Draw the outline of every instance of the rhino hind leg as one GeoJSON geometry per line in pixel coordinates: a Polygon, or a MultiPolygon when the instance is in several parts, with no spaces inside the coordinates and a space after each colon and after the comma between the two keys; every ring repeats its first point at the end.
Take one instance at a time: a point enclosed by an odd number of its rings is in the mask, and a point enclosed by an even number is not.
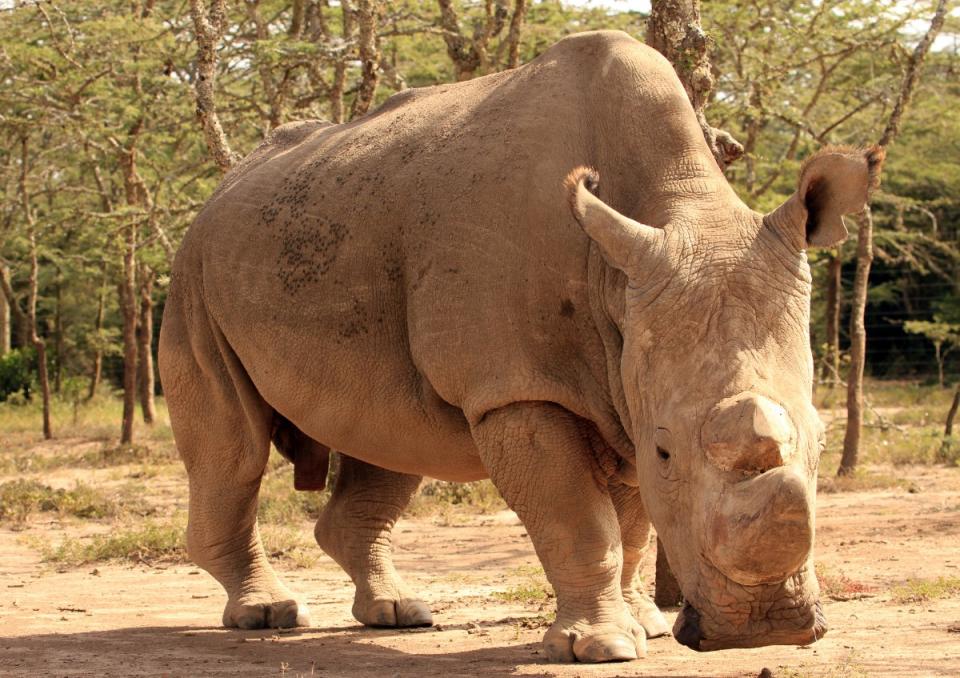
{"type": "Polygon", "coordinates": [[[392,529],[419,486],[421,477],[386,470],[341,454],[339,467],[330,498],[316,524],[315,537],[321,548],[345,570],[357,587],[352,611],[355,618],[365,625],[379,627],[411,627],[432,625],[432,616],[426,604],[413,596],[394,568],[392,556],[392,529]]]}
{"type": "Polygon", "coordinates": [[[670,635],[670,627],[665,617],[644,589],[641,574],[642,569],[650,549],[652,527],[644,509],[638,488],[621,484],[611,484],[609,488],[620,526],[623,557],[623,569],[621,577],[621,587],[623,596],[635,619],[644,628],[647,639],[670,635]]]}
{"type": "Polygon", "coordinates": [[[281,582],[268,561],[257,529],[257,500],[262,475],[268,459],[272,409],[262,400],[230,346],[197,306],[189,306],[196,317],[184,319],[183,306],[175,293],[169,300],[161,337],[161,372],[178,450],[185,464],[189,479],[189,519],[187,531],[187,548],[190,558],[222,584],[228,596],[222,619],[224,626],[248,629],[306,626],[310,623],[307,607],[281,582]]]}
{"type": "Polygon", "coordinates": [[[583,423],[567,410],[551,403],[519,402],[488,413],[472,430],[482,459],[500,493],[523,522],[557,597],[557,619],[544,636],[544,648],[550,661],[608,662],[636,659],[646,655],[646,634],[624,601],[621,588],[622,557],[619,522],[610,495],[597,480],[599,469],[594,469],[594,456],[583,432],[583,423]]]}

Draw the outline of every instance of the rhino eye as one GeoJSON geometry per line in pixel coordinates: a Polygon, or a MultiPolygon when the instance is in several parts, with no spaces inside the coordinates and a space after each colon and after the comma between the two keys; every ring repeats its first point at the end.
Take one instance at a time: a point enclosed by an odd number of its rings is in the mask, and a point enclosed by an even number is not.
{"type": "Polygon", "coordinates": [[[663,461],[669,461],[671,455],[668,451],[661,447],[657,445],[656,451],[659,458],[663,461]]]}

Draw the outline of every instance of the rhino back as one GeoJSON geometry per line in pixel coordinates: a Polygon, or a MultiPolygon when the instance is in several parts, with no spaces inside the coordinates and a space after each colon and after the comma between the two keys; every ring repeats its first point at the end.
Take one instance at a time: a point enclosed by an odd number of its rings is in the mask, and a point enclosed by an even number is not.
{"type": "Polygon", "coordinates": [[[594,420],[612,417],[603,345],[594,326],[587,278],[588,240],[570,216],[561,187],[564,175],[575,165],[603,162],[591,85],[598,53],[610,47],[597,39],[564,41],[524,68],[467,82],[400,94],[372,114],[349,124],[313,129],[296,143],[270,148],[219,191],[200,216],[183,244],[202,264],[184,275],[199,275],[205,304],[267,402],[317,440],[388,468],[452,478],[443,468],[459,464],[460,476],[479,477],[468,426],[494,408],[519,400],[551,400],[594,420]],[[390,461],[369,452],[392,444],[390,461]]]}

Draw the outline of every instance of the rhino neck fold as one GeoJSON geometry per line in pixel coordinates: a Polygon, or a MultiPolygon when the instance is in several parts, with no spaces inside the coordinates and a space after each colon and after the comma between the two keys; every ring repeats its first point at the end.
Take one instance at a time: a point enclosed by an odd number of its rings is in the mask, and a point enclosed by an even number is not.
{"type": "Polygon", "coordinates": [[[591,243],[588,252],[587,271],[590,311],[604,349],[605,373],[610,402],[617,415],[618,441],[608,440],[622,456],[631,456],[635,454],[630,426],[631,417],[625,395],[621,372],[625,307],[625,289],[627,282],[626,276],[605,262],[597,246],[591,243]]]}

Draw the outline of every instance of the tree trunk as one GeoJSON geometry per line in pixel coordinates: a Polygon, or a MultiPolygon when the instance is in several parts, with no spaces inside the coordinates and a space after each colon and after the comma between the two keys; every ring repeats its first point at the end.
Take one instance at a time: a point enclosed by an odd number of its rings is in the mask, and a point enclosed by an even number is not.
{"type": "Polygon", "coordinates": [[[657,549],[655,583],[655,602],[657,606],[662,608],[680,606],[683,601],[683,595],[678,582],[671,570],[667,561],[663,544],[658,537],[657,544],[657,549]]]}
{"type": "MultiPolygon", "coordinates": [[[[136,332],[137,320],[136,256],[138,240],[138,223],[132,218],[124,229],[122,260],[122,275],[119,287],[119,292],[122,320],[123,352],[123,417],[120,444],[132,444],[137,393],[138,347],[136,332]]],[[[143,185],[139,179],[137,167],[137,145],[145,119],[141,117],[130,127],[126,144],[120,151],[119,162],[123,170],[126,203],[130,206],[143,204],[143,185]]]]}
{"type": "Polygon", "coordinates": [[[190,10],[194,24],[197,47],[197,71],[195,84],[196,104],[196,115],[204,134],[208,149],[221,172],[226,173],[240,159],[231,149],[219,118],[215,103],[215,87],[217,71],[217,50],[227,24],[226,0],[212,0],[210,10],[205,9],[203,0],[190,0],[190,10]]]}
{"type": "Polygon", "coordinates": [[[945,389],[944,366],[944,357],[942,349],[942,342],[935,342],[934,346],[935,350],[935,357],[938,369],[938,384],[940,389],[945,389]]]}
{"type": "Polygon", "coordinates": [[[31,344],[36,352],[38,376],[42,397],[42,417],[43,435],[46,440],[52,439],[52,433],[50,403],[51,397],[47,366],[46,346],[45,342],[39,335],[37,331],[36,309],[37,305],[39,281],[39,270],[38,251],[32,216],[28,221],[30,228],[28,239],[30,251],[30,275],[28,283],[29,292],[28,303],[28,324],[31,344]]]}
{"type": "Polygon", "coordinates": [[[841,476],[852,474],[858,462],[863,416],[863,377],[865,364],[866,338],[864,318],[868,287],[869,274],[873,258],[873,222],[870,208],[866,207],[858,217],[857,249],[856,260],[857,264],[850,313],[850,366],[848,379],[847,406],[847,422],[841,463],[837,473],[841,476]]]}
{"type": "Polygon", "coordinates": [[[656,49],[672,63],[690,99],[707,143],[719,166],[724,168],[743,155],[743,147],[727,133],[711,127],[705,117],[704,110],[714,85],[708,53],[708,38],[701,28],[700,9],[700,0],[653,0],[647,26],[646,42],[656,49]]]}
{"type": "Polygon", "coordinates": [[[29,168],[29,137],[25,135],[20,137],[21,147],[21,158],[18,188],[27,229],[30,261],[30,272],[28,282],[28,299],[26,317],[26,325],[30,344],[36,351],[37,367],[42,397],[42,423],[44,439],[50,440],[53,436],[51,423],[50,400],[50,391],[46,360],[46,344],[37,332],[37,318],[36,314],[39,289],[39,257],[36,233],[36,223],[30,200],[27,183],[29,168]]]}
{"type": "MultiPolygon", "coordinates": [[[[11,308],[5,293],[0,292],[0,358],[9,353],[11,349],[11,337],[12,333],[11,320],[11,308]]],[[[0,277],[6,278],[8,275],[8,270],[6,264],[0,263],[0,277]]]]}
{"type": "Polygon", "coordinates": [[[155,273],[148,268],[143,266],[140,290],[140,316],[137,330],[139,365],[139,395],[143,419],[145,424],[153,424],[156,418],[154,396],[155,379],[152,349],[153,327],[153,292],[155,273]]]}
{"type": "Polygon", "coordinates": [[[95,326],[95,331],[96,343],[94,349],[94,357],[92,366],[90,383],[87,400],[91,400],[95,397],[101,381],[102,373],[103,351],[103,330],[107,289],[107,279],[106,264],[104,264],[102,270],[102,275],[95,326]]]}
{"type": "Polygon", "coordinates": [[[377,44],[377,21],[380,9],[378,0],[358,0],[356,15],[358,28],[359,46],[359,55],[362,73],[360,86],[351,110],[351,119],[364,114],[368,111],[373,101],[379,80],[379,64],[380,56],[377,44]]]}
{"type": "Polygon", "coordinates": [[[137,392],[137,348],[136,327],[137,319],[136,296],[135,254],[136,246],[136,224],[131,224],[126,229],[123,259],[122,276],[119,287],[119,294],[122,318],[123,356],[123,409],[120,444],[131,444],[133,440],[134,420],[137,392]]]}
{"type": "Polygon", "coordinates": [[[836,385],[839,377],[840,361],[839,336],[842,283],[842,259],[840,249],[830,255],[828,265],[827,297],[826,302],[826,338],[827,350],[824,359],[823,380],[832,385],[836,385]]]}
{"type": "MultiPolygon", "coordinates": [[[[866,342],[864,322],[864,313],[870,267],[873,255],[872,246],[873,225],[871,212],[868,206],[860,216],[860,227],[857,239],[857,267],[854,285],[854,297],[851,312],[851,366],[848,380],[847,417],[847,428],[844,441],[844,448],[838,475],[850,475],[854,470],[858,460],[862,423],[863,391],[862,387],[866,342]]],[[[897,100],[877,145],[884,149],[895,140],[901,127],[902,117],[912,97],[913,91],[919,79],[924,59],[944,23],[947,7],[947,0],[939,0],[928,30],[916,46],[907,63],[897,100]]]]}
{"type": "Polygon", "coordinates": [[[2,295],[7,303],[7,308],[12,315],[15,321],[17,345],[22,348],[31,345],[29,332],[27,315],[20,306],[12,288],[9,268],[4,265],[0,265],[0,288],[2,288],[2,295]]]}
{"type": "Polygon", "coordinates": [[[954,422],[957,412],[960,407],[960,385],[958,385],[953,398],[945,423],[944,436],[948,437],[952,436],[954,422]]]}
{"type": "Polygon", "coordinates": [[[62,306],[62,273],[58,267],[56,276],[55,293],[54,345],[55,357],[54,364],[55,368],[54,377],[54,386],[53,391],[59,396],[62,392],[63,366],[64,354],[65,350],[64,345],[64,336],[62,306]]]}
{"type": "Polygon", "coordinates": [[[527,8],[527,0],[516,0],[513,14],[511,20],[508,35],[508,42],[509,46],[507,67],[511,69],[520,66],[520,56],[519,58],[521,35],[525,20],[527,8]]]}

